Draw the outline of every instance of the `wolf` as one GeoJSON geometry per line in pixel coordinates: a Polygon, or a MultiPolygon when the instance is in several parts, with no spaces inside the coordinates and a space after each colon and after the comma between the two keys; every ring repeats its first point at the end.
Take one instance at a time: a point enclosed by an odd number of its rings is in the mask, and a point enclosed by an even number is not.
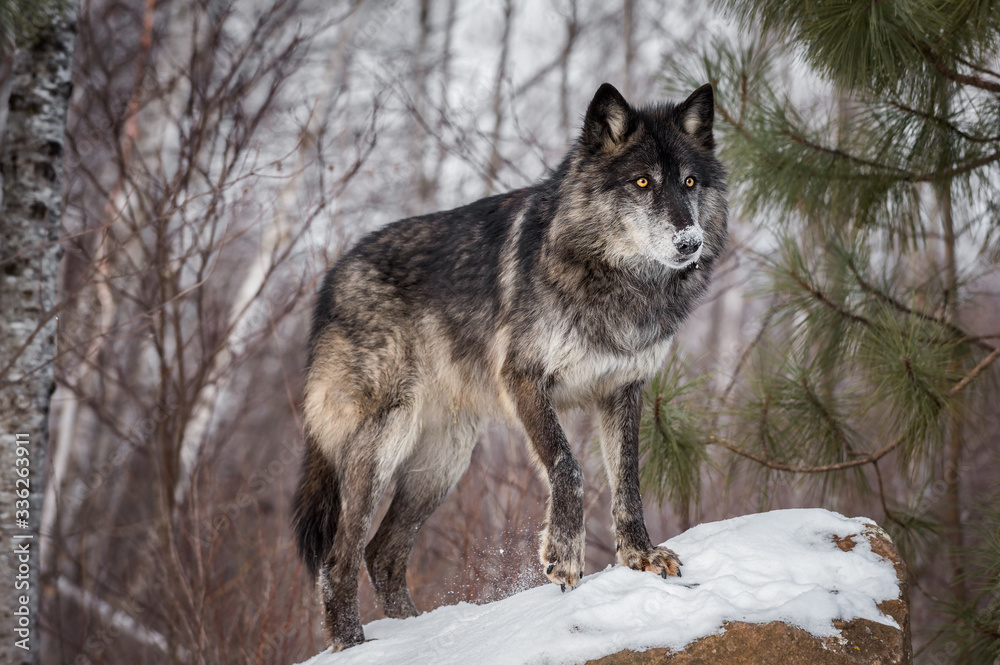
{"type": "Polygon", "coordinates": [[[530,454],[550,492],[538,556],[545,575],[564,589],[578,585],[584,570],[583,474],[560,423],[560,411],[595,406],[600,418],[600,441],[611,491],[617,560],[621,565],[662,575],[680,575],[680,559],[669,549],[653,546],[645,526],[639,486],[638,434],[643,386],[664,364],[679,326],[705,291],[726,241],[728,213],[724,168],[715,155],[713,88],[706,83],[682,102],[632,107],[612,85],[604,83],[589,103],[579,136],[558,167],[535,185],[483,199],[457,209],[396,221],[364,237],[328,270],[318,294],[310,336],[303,405],[306,450],[292,509],[298,549],[319,586],[329,636],[335,651],[364,641],[358,602],[359,573],[364,562],[380,604],[389,618],[418,614],[406,585],[407,560],[418,531],[463,475],[484,423],[500,418],[524,428],[530,454]],[[389,487],[395,487],[388,510],[369,543],[365,542],[380,501],[389,487]]]}

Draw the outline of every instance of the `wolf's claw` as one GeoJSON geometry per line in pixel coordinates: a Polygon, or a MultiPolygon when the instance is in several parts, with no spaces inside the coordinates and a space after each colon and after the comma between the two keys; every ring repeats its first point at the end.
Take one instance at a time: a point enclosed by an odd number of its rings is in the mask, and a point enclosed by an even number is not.
{"type": "Polygon", "coordinates": [[[584,569],[584,536],[582,530],[578,533],[569,536],[546,528],[542,535],[542,541],[539,553],[539,560],[542,565],[543,571],[550,581],[559,586],[564,593],[567,588],[571,589],[580,584],[584,569]]]}
{"type": "Polygon", "coordinates": [[[675,553],[665,547],[652,547],[647,550],[623,546],[618,554],[619,563],[632,569],[657,573],[665,579],[669,576],[680,576],[681,561],[675,553]]]}
{"type": "Polygon", "coordinates": [[[580,583],[582,575],[582,567],[570,566],[556,562],[545,565],[545,572],[550,581],[560,586],[561,590],[565,592],[567,588],[571,589],[576,587],[580,583]]]}

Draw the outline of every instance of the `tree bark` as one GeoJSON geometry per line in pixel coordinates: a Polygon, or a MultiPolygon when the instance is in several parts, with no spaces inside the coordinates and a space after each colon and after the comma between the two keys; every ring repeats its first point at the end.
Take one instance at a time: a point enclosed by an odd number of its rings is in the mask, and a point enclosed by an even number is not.
{"type": "MultiPolygon", "coordinates": [[[[444,41],[440,58],[439,73],[439,89],[440,109],[436,123],[436,136],[440,138],[443,134],[447,119],[447,105],[448,93],[451,83],[451,67],[454,29],[457,11],[457,0],[449,0],[445,25],[443,29],[444,41]]],[[[438,140],[437,154],[433,172],[428,182],[426,201],[436,202],[437,192],[440,186],[444,163],[449,153],[444,140],[438,140]]]]}
{"type": "Polygon", "coordinates": [[[569,67],[570,57],[579,29],[577,0],[570,0],[568,7],[569,15],[566,20],[566,42],[560,58],[560,90],[559,94],[560,104],[560,125],[565,143],[569,145],[572,139],[573,129],[570,118],[569,87],[569,67]]]}
{"type": "MultiPolygon", "coordinates": [[[[944,517],[951,569],[949,584],[957,602],[963,604],[968,601],[963,562],[963,532],[960,482],[964,448],[961,395],[955,398],[948,428],[948,438],[943,461],[943,479],[946,487],[944,517]]],[[[953,214],[952,179],[945,179],[936,188],[941,220],[944,248],[944,319],[951,324],[958,324],[959,294],[959,283],[956,260],[956,236],[953,214]]],[[[955,89],[948,81],[941,81],[938,100],[941,117],[948,117],[955,89]]],[[[953,149],[946,141],[942,141],[940,152],[941,171],[946,171],[953,160],[953,149]]],[[[956,665],[962,665],[966,660],[957,658],[956,665]]]]}
{"type": "MultiPolygon", "coordinates": [[[[962,398],[957,396],[955,408],[949,423],[948,441],[943,468],[943,478],[945,485],[945,517],[951,565],[950,586],[957,602],[966,603],[968,599],[963,562],[963,530],[960,482],[962,473],[964,440],[960,403],[962,398]]],[[[958,279],[955,254],[955,235],[950,181],[940,186],[939,193],[945,251],[945,318],[950,323],[957,323],[958,297],[958,279]]]]}
{"type": "Polygon", "coordinates": [[[632,93],[632,65],[634,60],[635,48],[633,35],[634,23],[634,0],[624,0],[623,15],[624,62],[622,84],[622,93],[626,100],[631,99],[632,93]]]}
{"type": "Polygon", "coordinates": [[[485,196],[491,196],[494,192],[497,178],[501,163],[501,154],[499,145],[501,129],[504,121],[503,112],[503,84],[507,75],[506,70],[508,63],[508,58],[512,20],[513,6],[512,0],[506,0],[504,7],[504,26],[501,44],[501,50],[494,89],[493,106],[494,126],[490,136],[492,149],[486,172],[486,187],[485,196]]]}
{"type": "MultiPolygon", "coordinates": [[[[428,44],[431,32],[430,19],[430,0],[420,0],[418,14],[418,35],[414,67],[414,89],[413,96],[414,110],[418,117],[427,122],[427,112],[430,107],[427,80],[431,68],[428,44]]],[[[430,181],[425,170],[424,157],[430,149],[429,135],[420,121],[413,121],[413,144],[411,148],[410,162],[414,165],[414,181],[416,193],[416,207],[410,209],[410,214],[422,214],[426,212],[432,188],[430,181]]]]}
{"type": "Polygon", "coordinates": [[[0,614],[5,625],[0,650],[0,662],[25,665],[39,663],[38,605],[40,594],[38,582],[40,525],[50,396],[54,386],[52,362],[56,319],[56,289],[60,252],[61,175],[67,111],[71,88],[72,57],[75,38],[75,7],[52,16],[13,57],[6,133],[0,164],[3,180],[3,198],[0,210],[3,278],[0,282],[0,310],[4,314],[0,332],[0,462],[4,500],[0,501],[0,557],[5,585],[0,597],[0,614]],[[27,504],[15,502],[22,499],[14,490],[28,488],[27,504]],[[6,627],[27,629],[12,636],[6,627]],[[27,477],[19,476],[18,469],[27,469],[27,477]],[[28,613],[23,622],[17,612],[28,613]]]}

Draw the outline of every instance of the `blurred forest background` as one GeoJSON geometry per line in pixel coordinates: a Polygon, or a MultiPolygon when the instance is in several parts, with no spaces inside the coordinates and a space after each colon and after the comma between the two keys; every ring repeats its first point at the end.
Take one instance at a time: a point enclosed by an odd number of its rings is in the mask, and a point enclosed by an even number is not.
{"type": "MultiPolygon", "coordinates": [[[[322,271],[365,232],[397,218],[454,206],[537,180],[563,156],[598,85],[610,80],[634,103],[681,97],[708,80],[717,86],[717,136],[731,177],[731,245],[711,294],[681,331],[673,360],[647,392],[642,433],[647,524],[656,543],[694,524],[772,508],[818,506],[878,520],[895,538],[909,564],[916,663],[995,663],[1000,656],[1000,372],[1000,203],[1000,2],[882,2],[555,0],[321,2],[317,0],[82,0],[78,7],[62,179],[61,259],[55,303],[44,309],[56,327],[41,559],[43,663],[293,663],[324,649],[316,592],[293,548],[287,515],[301,455],[300,402],[310,307],[322,271]]],[[[481,441],[465,478],[420,533],[409,569],[414,600],[421,610],[459,601],[486,602],[544,582],[535,554],[545,498],[517,432],[496,426],[481,441]]],[[[589,573],[614,562],[608,497],[592,414],[578,412],[565,423],[585,470],[589,573]]],[[[54,34],[37,28],[53,14],[15,28],[21,47],[54,34]]],[[[363,579],[364,620],[381,616],[363,579]]],[[[11,92],[10,59],[3,60],[3,109],[11,92]]],[[[3,0],[0,15],[13,22],[19,2],[3,0]]]]}

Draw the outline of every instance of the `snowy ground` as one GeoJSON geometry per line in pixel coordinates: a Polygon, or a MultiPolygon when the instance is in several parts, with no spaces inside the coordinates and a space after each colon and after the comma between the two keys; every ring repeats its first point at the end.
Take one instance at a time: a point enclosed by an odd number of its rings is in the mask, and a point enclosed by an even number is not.
{"type": "Polygon", "coordinates": [[[896,627],[894,620],[880,613],[875,604],[898,597],[897,577],[891,564],[872,552],[862,537],[850,553],[838,549],[831,537],[858,534],[873,523],[864,518],[850,519],[822,509],[775,511],[699,525],[665,543],[681,557],[683,577],[664,580],[653,574],[614,567],[585,577],[578,588],[563,594],[555,584],[538,587],[486,605],[461,604],[440,608],[409,620],[378,620],[364,627],[368,642],[338,654],[322,653],[303,665],[331,665],[391,663],[467,664],[577,663],[626,649],[639,650],[657,647],[677,649],[701,637],[719,632],[724,621],[762,622],[783,621],[821,637],[837,635],[832,620],[862,618],[896,627]]]}

